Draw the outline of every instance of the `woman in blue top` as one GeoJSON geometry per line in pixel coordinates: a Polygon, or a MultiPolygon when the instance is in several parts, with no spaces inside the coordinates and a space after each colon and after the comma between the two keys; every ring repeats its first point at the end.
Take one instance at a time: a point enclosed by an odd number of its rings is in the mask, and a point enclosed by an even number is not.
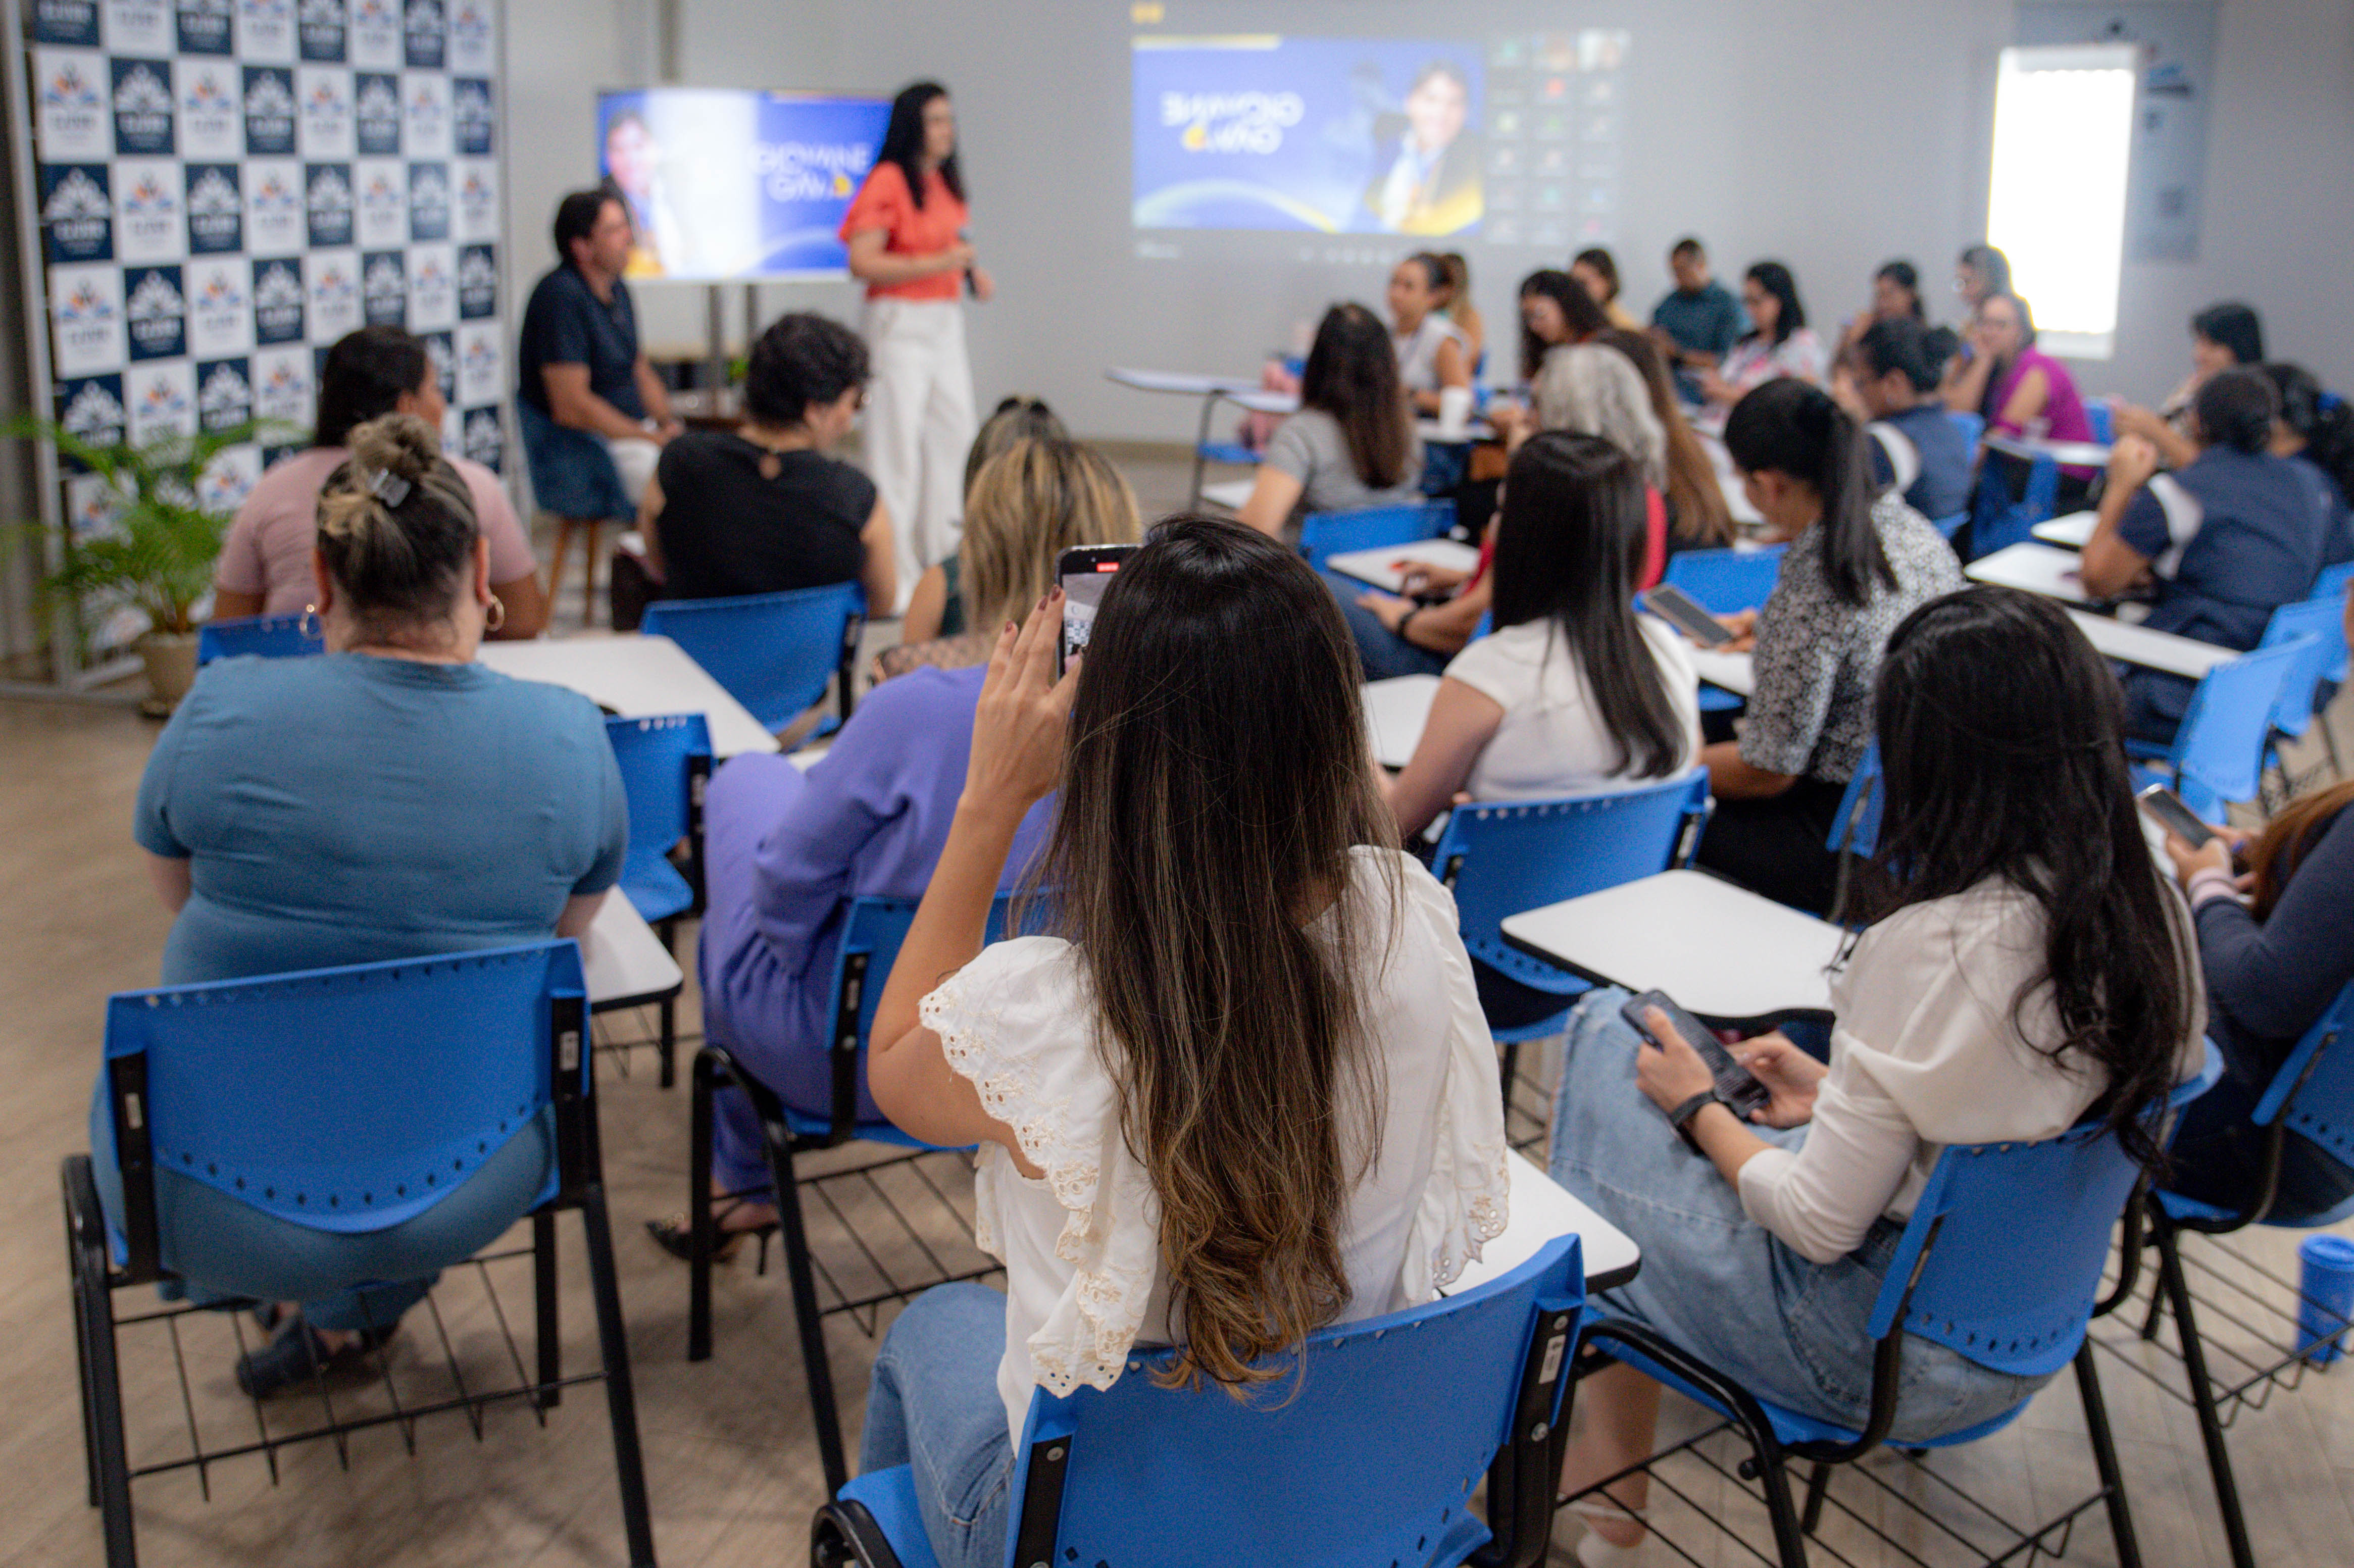
{"type": "Polygon", "coordinates": [[[1958,344],[1953,334],[1907,316],[1872,323],[1845,352],[1840,368],[1854,395],[1851,410],[1866,419],[1867,451],[1876,486],[1897,489],[1907,505],[1934,521],[1967,511],[1974,458],[1973,445],[1936,392],[1945,364],[1958,344]]]}
{"type": "MultiPolygon", "coordinates": [[[[328,652],[317,659],[224,659],[205,670],[159,738],[142,782],[134,831],[160,895],[175,913],[160,979],[174,985],[491,948],[584,932],[622,868],[628,824],[622,786],[594,705],[554,686],[509,680],[472,662],[482,632],[504,620],[467,487],[423,420],[397,414],[357,426],[319,498],[315,612],[328,652]]],[[[433,1282],[410,1276],[424,1257],[446,1257],[493,1241],[544,1182],[553,1150],[544,1125],[515,1137],[437,1206],[376,1232],[327,1233],[273,1220],[198,1182],[158,1171],[157,1198],[181,1244],[174,1262],[194,1297],[301,1300],[300,1311],[270,1345],[241,1359],[237,1380],[256,1398],[366,1357],[433,1282]],[[345,1289],[350,1280],[403,1281],[345,1289]]],[[[103,1082],[91,1118],[103,1197],[119,1213],[103,1082]]]]}
{"type": "MultiPolygon", "coordinates": [[[[2316,467],[2269,452],[2280,401],[2271,381],[2259,369],[2239,368],[2216,374],[2200,387],[2193,408],[2201,450],[2194,461],[2170,475],[2158,472],[2161,454],[2142,437],[2126,437],[2113,450],[2094,533],[2084,549],[2079,576],[2088,595],[2107,599],[2146,584],[2155,588],[2156,601],[2147,626],[2243,651],[2256,647],[2274,608],[2304,599],[2313,588],[2336,508],[2327,481],[2316,467]]],[[[2129,731],[2139,738],[2168,743],[2187,707],[2196,683],[2179,676],[2138,668],[2126,677],[2129,731]]]]}

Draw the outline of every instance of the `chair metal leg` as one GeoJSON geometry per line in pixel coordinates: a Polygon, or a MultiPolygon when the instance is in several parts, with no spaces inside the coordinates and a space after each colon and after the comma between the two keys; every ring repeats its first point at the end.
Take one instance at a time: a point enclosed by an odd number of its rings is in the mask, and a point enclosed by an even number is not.
{"type": "Polygon", "coordinates": [[[2119,1568],[2140,1568],[2142,1561],[2096,1367],[2092,1341],[2088,1336],[2074,1357],[2074,1370],[2092,1446],[2113,1531],[2119,1568]]]}
{"type": "MultiPolygon", "coordinates": [[[[666,1090],[673,1087],[676,1080],[675,1060],[676,1044],[676,998],[663,999],[659,1007],[660,1028],[658,1044],[660,1062],[660,1086],[666,1090]]],[[[665,949],[676,957],[677,917],[673,916],[658,924],[656,930],[665,949]]]]}
{"type": "Polygon", "coordinates": [[[136,1568],[135,1531],[103,1223],[86,1155],[69,1159],[62,1173],[72,1267],[71,1291],[78,1334],[87,1356],[84,1388],[85,1429],[90,1442],[87,1463],[95,1502],[101,1510],[109,1568],[136,1568]]]}
{"type": "Polygon", "coordinates": [[[1751,1428],[1750,1435],[1760,1484],[1774,1531],[1777,1553],[1783,1568],[1808,1568],[1807,1532],[1790,1491],[1786,1459],[1769,1426],[1751,1428]]]}
{"type": "Polygon", "coordinates": [[[1827,1462],[1814,1463],[1808,1478],[1800,1523],[1802,1531],[1808,1536],[1814,1535],[1819,1527],[1832,1467],[1827,1462]]]}
{"type": "Polygon", "coordinates": [[[1502,1100],[1505,1112],[1509,1116],[1512,1103],[1513,1086],[1516,1080],[1521,1043],[1513,1042],[1503,1044],[1500,1069],[1502,1100]]]}
{"type": "Polygon", "coordinates": [[[780,1224],[779,1239],[787,1266],[813,1422],[819,1442],[829,1499],[838,1493],[849,1479],[837,1403],[815,1287],[814,1270],[792,1166],[791,1151],[769,1139],[768,1150],[780,1224]]]}
{"type": "Polygon", "coordinates": [[[601,1184],[590,1181],[581,1192],[580,1207],[596,1313],[621,1505],[631,1568],[654,1568],[655,1557],[626,1335],[608,1215],[601,1184]]]}
{"type": "Polygon", "coordinates": [[[2178,1340],[2234,1568],[2252,1568],[2255,1565],[2220,1414],[2180,1258],[2178,1228],[2161,1214],[2153,1225],[2159,1263],[2159,1287],[2169,1301],[2175,1316],[2178,1340]]]}
{"type": "Polygon", "coordinates": [[[535,1308],[538,1383],[543,1386],[535,1402],[539,1409],[553,1408],[561,1403],[561,1389],[557,1385],[562,1377],[557,1276],[557,1260],[555,1216],[543,1211],[533,1213],[535,1308]]]}
{"type": "Polygon", "coordinates": [[[596,587],[598,556],[601,520],[587,519],[581,523],[585,532],[584,571],[584,601],[582,625],[584,629],[592,628],[596,620],[596,587]]]}
{"type": "Polygon", "coordinates": [[[92,1366],[90,1329],[81,1289],[81,1260],[70,1207],[70,1191],[69,1187],[66,1236],[71,1308],[77,1351],[78,1392],[85,1460],[88,1507],[99,1508],[101,1500],[98,1436],[94,1418],[92,1366]]]}
{"type": "Polygon", "coordinates": [[[712,1266],[716,1240],[711,1194],[716,1065],[708,1053],[699,1052],[691,1068],[687,1213],[690,1229],[690,1291],[687,1358],[691,1362],[708,1359],[712,1351],[712,1266]]]}

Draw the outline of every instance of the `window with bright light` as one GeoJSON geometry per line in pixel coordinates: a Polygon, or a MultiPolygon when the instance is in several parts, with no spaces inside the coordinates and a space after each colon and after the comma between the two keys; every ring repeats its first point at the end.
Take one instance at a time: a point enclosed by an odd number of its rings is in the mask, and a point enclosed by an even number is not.
{"type": "Polygon", "coordinates": [[[1999,67],[1988,228],[1988,241],[2009,258],[2015,291],[2030,302],[2042,348],[2068,357],[2107,359],[2112,354],[2116,323],[2139,48],[2131,45],[2006,48],[1999,67]]]}

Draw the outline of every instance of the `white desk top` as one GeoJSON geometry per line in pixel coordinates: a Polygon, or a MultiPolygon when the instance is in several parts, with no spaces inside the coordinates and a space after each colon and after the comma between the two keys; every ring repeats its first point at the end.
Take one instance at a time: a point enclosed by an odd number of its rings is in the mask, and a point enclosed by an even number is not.
{"type": "Polygon", "coordinates": [[[2031,532],[2034,538],[2056,546],[2081,551],[2089,541],[2096,526],[2097,514],[2090,510],[2061,515],[2033,525],[2031,532]]]}
{"type": "Polygon", "coordinates": [[[1402,768],[1409,761],[1419,742],[1440,678],[1435,675],[1416,674],[1367,683],[1362,689],[1362,700],[1375,761],[1384,768],[1402,768]]]}
{"type": "Polygon", "coordinates": [[[1688,651],[1700,678],[1707,683],[1744,697],[1751,696],[1755,684],[1753,656],[1749,652],[1725,652],[1691,646],[1688,651]]]}
{"type": "Polygon", "coordinates": [[[2073,605],[2091,604],[2078,574],[2079,553],[2032,541],[2017,543],[1971,563],[1964,570],[1972,580],[2014,588],[2073,605]]]}
{"type": "Polygon", "coordinates": [[[2049,457],[2056,463],[2065,467],[2103,468],[2108,461],[2111,448],[2099,442],[2034,440],[1993,433],[1984,439],[1988,449],[2012,456],[2031,461],[2039,457],[2049,457]]]}
{"type": "Polygon", "coordinates": [[[1635,992],[1659,989],[1713,1027],[1753,1025],[1830,1008],[1827,970],[1847,935],[1841,928],[1699,872],[1679,869],[1505,918],[1501,930],[1511,944],[1600,983],[1615,983],[1635,992]]]}
{"type": "Polygon", "coordinates": [[[1204,484],[1201,493],[1203,500],[1238,513],[1247,501],[1256,484],[1254,478],[1204,484]]]}
{"type": "Polygon", "coordinates": [[[588,932],[579,941],[591,1012],[658,1001],[676,994],[683,986],[683,973],[671,953],[618,886],[607,895],[588,932]]]}
{"type": "Polygon", "coordinates": [[[1118,384],[1149,392],[1198,396],[1227,395],[1257,391],[1262,384],[1259,376],[1245,377],[1212,376],[1129,367],[1112,367],[1106,371],[1107,378],[1118,384]]]}
{"type": "Polygon", "coordinates": [[[1567,1234],[1579,1235],[1588,1293],[1621,1286],[1635,1276],[1641,1263],[1638,1245],[1516,1151],[1506,1155],[1510,1180],[1508,1225],[1503,1233],[1484,1245],[1481,1257],[1468,1266],[1445,1294],[1458,1294],[1506,1274],[1530,1259],[1549,1241],[1567,1234]]]}
{"type": "Polygon", "coordinates": [[[477,657],[483,665],[512,677],[556,684],[582,694],[610,711],[626,717],[646,717],[675,713],[702,712],[709,724],[715,753],[720,759],[746,752],[779,750],[775,737],[674,642],[666,638],[628,634],[482,644],[477,657]]]}
{"type": "Polygon", "coordinates": [[[2098,652],[2108,658],[2197,680],[2216,665],[2239,656],[2238,651],[2071,609],[2069,615],[2098,652]]]}
{"type": "MultiPolygon", "coordinates": [[[[1286,417],[1298,411],[1301,404],[1299,394],[1256,388],[1240,391],[1220,391],[1214,395],[1249,411],[1286,417]]],[[[1462,444],[1494,439],[1494,430],[1483,418],[1471,418],[1460,433],[1450,438],[1442,434],[1439,420],[1424,417],[1416,421],[1416,433],[1425,443],[1462,444]]]]}
{"type": "Polygon", "coordinates": [[[1477,567],[1479,551],[1474,546],[1448,539],[1436,538],[1394,546],[1335,554],[1328,557],[1325,565],[1332,571],[1395,594],[1403,585],[1402,563],[1420,563],[1468,573],[1477,567]]]}

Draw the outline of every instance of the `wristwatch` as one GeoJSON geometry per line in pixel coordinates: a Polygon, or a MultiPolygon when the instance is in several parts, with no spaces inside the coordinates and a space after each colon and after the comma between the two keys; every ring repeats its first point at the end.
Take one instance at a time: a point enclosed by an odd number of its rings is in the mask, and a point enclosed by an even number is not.
{"type": "Polygon", "coordinates": [[[1691,1129],[1691,1123],[1701,1110],[1712,1104],[1727,1105],[1712,1086],[1683,1101],[1669,1113],[1669,1118],[1678,1136],[1697,1153],[1700,1148],[1691,1129]]]}

